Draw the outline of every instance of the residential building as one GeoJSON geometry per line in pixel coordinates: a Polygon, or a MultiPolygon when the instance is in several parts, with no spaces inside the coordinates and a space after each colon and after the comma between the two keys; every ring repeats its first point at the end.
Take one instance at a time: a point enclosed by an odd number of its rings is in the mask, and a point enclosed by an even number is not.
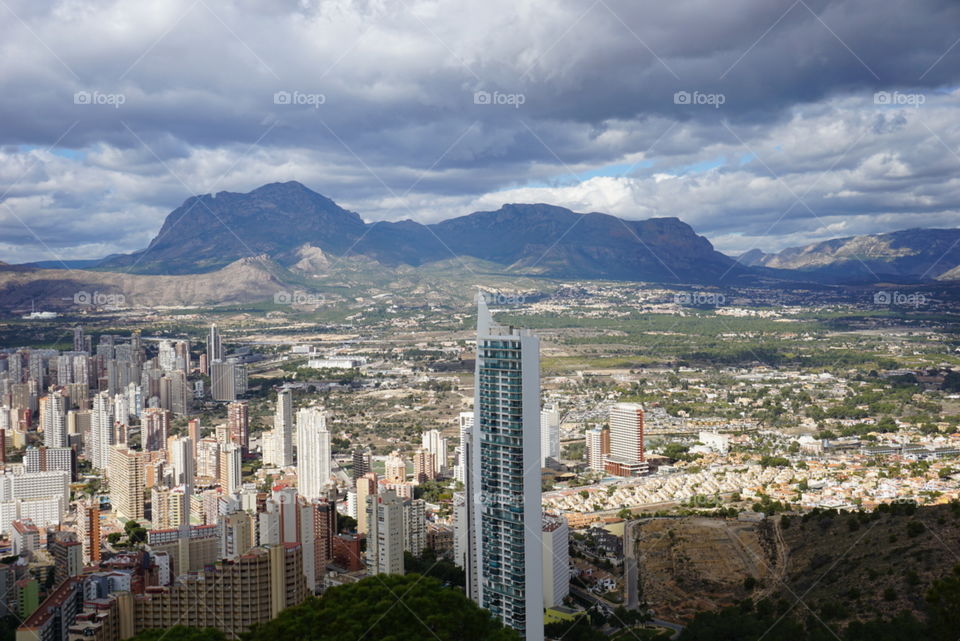
{"type": "Polygon", "coordinates": [[[473,553],[477,555],[478,593],[470,595],[506,625],[516,630],[528,641],[543,641],[542,551],[539,536],[542,529],[541,499],[540,386],[539,339],[528,331],[495,324],[482,297],[478,295],[478,305],[473,442],[468,496],[475,514],[474,522],[473,553]]]}

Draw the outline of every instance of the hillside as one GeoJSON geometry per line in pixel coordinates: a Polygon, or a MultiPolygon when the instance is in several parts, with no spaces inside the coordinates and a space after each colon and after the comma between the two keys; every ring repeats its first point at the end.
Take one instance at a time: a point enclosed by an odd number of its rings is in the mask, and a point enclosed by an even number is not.
{"type": "Polygon", "coordinates": [[[840,629],[855,620],[867,620],[906,611],[923,620],[926,607],[924,595],[933,582],[946,576],[960,560],[960,504],[918,508],[905,504],[870,513],[815,512],[803,517],[776,517],[758,524],[694,517],[650,520],[637,526],[642,594],[660,618],[690,620],[698,611],[715,610],[749,599],[793,604],[799,595],[817,616],[840,629]]]}
{"type": "Polygon", "coordinates": [[[738,260],[742,265],[800,272],[806,277],[821,282],[851,282],[856,281],[873,282],[885,280],[914,282],[933,279],[950,280],[960,279],[956,269],[960,262],[960,229],[911,229],[889,233],[857,236],[833,239],[804,246],[788,248],[773,254],[766,254],[758,250],[752,250],[740,256],[738,260]]]}
{"type": "Polygon", "coordinates": [[[98,264],[97,269],[152,274],[180,274],[213,271],[237,259],[263,253],[282,266],[301,266],[307,253],[309,270],[317,270],[316,256],[334,257],[363,256],[386,266],[420,266],[464,256],[488,262],[504,273],[573,278],[674,282],[716,282],[722,279],[734,280],[748,271],[713,248],[710,242],[676,217],[633,221],[599,213],[582,214],[547,204],[508,204],[495,211],[478,212],[427,225],[412,221],[366,223],[356,214],[296,182],[267,184],[246,194],[226,192],[190,198],[168,215],[161,229],[146,249],[133,254],[108,257],[98,264]]]}
{"type": "Polygon", "coordinates": [[[40,269],[21,267],[0,269],[0,309],[29,310],[34,302],[40,307],[50,310],[69,309],[82,309],[87,303],[95,306],[144,307],[188,306],[250,302],[270,299],[286,287],[280,279],[285,271],[264,255],[238,260],[216,271],[199,274],[161,276],[98,271],[40,269]]]}

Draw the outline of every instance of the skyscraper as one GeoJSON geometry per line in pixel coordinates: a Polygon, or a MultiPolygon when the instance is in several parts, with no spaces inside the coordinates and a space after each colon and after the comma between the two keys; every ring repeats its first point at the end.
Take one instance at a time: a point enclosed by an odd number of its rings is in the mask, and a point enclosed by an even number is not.
{"type": "Polygon", "coordinates": [[[352,453],[353,464],[352,473],[352,477],[355,485],[355,481],[371,471],[371,450],[362,448],[355,448],[352,453]]]}
{"type": "Polygon", "coordinates": [[[223,361],[223,349],[222,342],[219,330],[216,324],[212,324],[209,331],[207,346],[207,364],[209,368],[214,361],[223,361]]]}
{"type": "Polygon", "coordinates": [[[644,412],[642,406],[637,403],[617,403],[610,409],[610,453],[605,460],[605,472],[619,476],[634,476],[648,472],[648,465],[645,460],[644,443],[644,412]]]}
{"type": "Polygon", "coordinates": [[[596,427],[586,432],[586,455],[588,468],[594,471],[601,472],[604,470],[604,461],[610,451],[610,430],[600,427],[596,427]]]}
{"type": "Polygon", "coordinates": [[[145,452],[134,451],[120,446],[112,446],[110,450],[110,456],[108,470],[111,504],[115,513],[119,516],[136,520],[144,518],[145,466],[149,455],[145,452]]]}
{"type": "Polygon", "coordinates": [[[326,414],[322,409],[314,407],[300,409],[297,413],[297,472],[299,494],[309,500],[323,497],[323,487],[329,481],[331,473],[331,455],[330,434],[326,426],[326,414]]]}
{"type": "Polygon", "coordinates": [[[286,467],[293,464],[293,412],[292,393],[290,389],[284,388],[278,392],[274,418],[274,427],[271,433],[265,437],[268,441],[264,454],[264,463],[278,467],[286,467]]]}
{"type": "Polygon", "coordinates": [[[91,445],[89,449],[92,454],[92,463],[94,468],[101,469],[106,469],[109,461],[110,446],[114,444],[113,415],[113,404],[109,392],[105,391],[99,393],[94,397],[91,418],[91,445]]]}
{"type": "Polygon", "coordinates": [[[542,530],[541,481],[539,339],[528,331],[495,324],[481,295],[477,299],[478,306],[473,441],[468,498],[475,514],[473,540],[478,572],[478,593],[472,596],[506,625],[515,629],[529,641],[543,641],[543,621],[542,551],[539,535],[542,530]]]}
{"type": "Polygon", "coordinates": [[[40,418],[44,433],[44,444],[51,448],[62,448],[67,446],[66,406],[64,397],[60,391],[54,391],[40,399],[40,418]]]}
{"type": "Polygon", "coordinates": [[[166,458],[171,464],[173,471],[173,485],[182,485],[192,490],[195,478],[196,461],[193,453],[195,448],[191,438],[187,437],[179,437],[169,439],[169,451],[166,458]]]}
{"type": "Polygon", "coordinates": [[[225,494],[231,495],[239,492],[242,486],[242,467],[241,448],[233,443],[230,443],[221,447],[219,453],[219,463],[218,467],[220,484],[225,494]]]}
{"type": "Polygon", "coordinates": [[[569,561],[569,529],[566,519],[563,515],[543,514],[543,569],[544,607],[548,608],[562,605],[564,599],[569,593],[570,574],[569,561]]]}
{"type": "Polygon", "coordinates": [[[468,467],[469,456],[467,452],[469,445],[470,431],[473,425],[473,411],[469,412],[461,412],[458,417],[459,435],[459,443],[456,449],[456,461],[454,471],[454,479],[462,483],[466,483],[466,471],[468,467]]]}
{"type": "Polygon", "coordinates": [[[372,495],[368,497],[366,507],[368,531],[367,544],[368,566],[371,574],[404,574],[403,556],[404,548],[404,501],[390,491],[380,495],[372,495]]]}
{"type": "Polygon", "coordinates": [[[211,383],[211,396],[215,401],[228,402],[236,401],[237,396],[245,393],[247,389],[247,377],[245,365],[231,361],[214,361],[209,364],[211,383]]]}
{"type": "Polygon", "coordinates": [[[166,448],[167,435],[169,431],[171,419],[171,415],[170,411],[159,408],[148,408],[143,411],[142,418],[141,439],[143,451],[159,451],[166,448]]]}
{"type": "Polygon", "coordinates": [[[248,451],[249,441],[249,409],[247,401],[234,401],[228,405],[227,423],[229,432],[229,437],[231,441],[241,447],[244,452],[248,451]]]}
{"type": "Polygon", "coordinates": [[[442,473],[447,464],[447,439],[443,437],[439,430],[427,430],[422,435],[422,448],[433,455],[433,469],[432,474],[434,479],[442,473]]]}
{"type": "Polygon", "coordinates": [[[560,436],[559,432],[560,420],[560,414],[559,410],[555,404],[546,404],[540,412],[541,443],[542,465],[546,466],[548,458],[559,461],[560,457],[560,436]]]}

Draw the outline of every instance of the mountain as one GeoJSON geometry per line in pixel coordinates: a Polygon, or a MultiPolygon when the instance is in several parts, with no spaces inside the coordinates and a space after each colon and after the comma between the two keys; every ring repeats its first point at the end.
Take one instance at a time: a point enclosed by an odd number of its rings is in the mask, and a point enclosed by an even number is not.
{"type": "Polygon", "coordinates": [[[246,194],[223,192],[192,197],[168,215],[158,234],[144,250],[132,254],[111,257],[101,262],[97,268],[122,269],[141,273],[172,274],[212,271],[243,257],[265,254],[273,258],[290,258],[293,252],[307,241],[328,252],[343,253],[364,233],[366,226],[358,215],[341,208],[331,200],[295,182],[267,184],[246,194]]]}
{"type": "Polygon", "coordinates": [[[85,305],[131,307],[189,306],[253,302],[264,300],[289,289],[284,283],[289,276],[284,269],[264,255],[238,259],[220,270],[198,274],[172,275],[149,275],[83,270],[44,269],[21,266],[0,268],[0,310],[29,310],[34,301],[45,309],[58,310],[82,310],[85,305]]]}
{"type": "Polygon", "coordinates": [[[297,182],[267,184],[246,194],[226,192],[190,198],[168,215],[156,238],[143,251],[101,260],[96,269],[153,274],[199,273],[214,270],[242,257],[263,254],[285,267],[319,269],[333,257],[364,256],[388,266],[419,266],[458,257],[470,257],[493,263],[509,273],[555,277],[673,282],[716,282],[748,273],[739,263],[714,250],[710,242],[676,217],[631,221],[600,213],[579,214],[565,208],[543,204],[508,204],[495,211],[478,212],[428,225],[412,221],[364,223],[359,216],[297,182]]]}
{"type": "Polygon", "coordinates": [[[890,233],[855,236],[824,241],[801,247],[788,248],[773,254],[766,254],[758,250],[751,250],[737,259],[744,266],[797,271],[802,277],[819,282],[917,282],[927,280],[960,280],[960,229],[909,229],[890,233]]]}

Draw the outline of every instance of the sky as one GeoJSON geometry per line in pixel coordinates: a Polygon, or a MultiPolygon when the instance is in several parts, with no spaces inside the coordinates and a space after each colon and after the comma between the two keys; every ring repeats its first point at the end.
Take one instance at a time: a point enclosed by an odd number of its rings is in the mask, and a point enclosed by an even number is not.
{"type": "Polygon", "coordinates": [[[0,0],[0,260],[8,262],[93,258],[145,248],[169,212],[195,194],[251,190],[267,182],[297,180],[371,221],[408,219],[430,222],[519,202],[543,202],[634,219],[677,216],[731,256],[756,248],[772,251],[835,237],[919,227],[957,227],[960,215],[960,3],[950,0],[488,0],[232,0],[167,0],[163,2],[0,0]]]}

